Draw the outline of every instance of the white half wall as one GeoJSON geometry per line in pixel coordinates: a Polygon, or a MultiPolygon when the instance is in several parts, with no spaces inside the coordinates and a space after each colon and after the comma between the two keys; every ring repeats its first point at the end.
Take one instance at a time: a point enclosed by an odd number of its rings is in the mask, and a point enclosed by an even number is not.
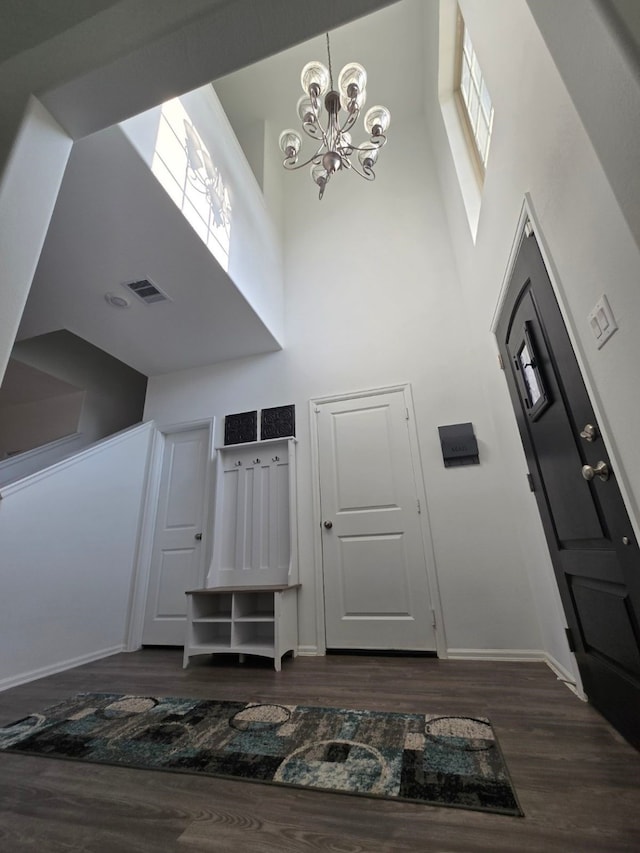
{"type": "Polygon", "coordinates": [[[482,377],[475,357],[477,332],[464,310],[437,178],[428,147],[427,129],[420,118],[411,123],[395,123],[372,185],[349,172],[334,177],[320,203],[306,172],[285,174],[285,331],[287,346],[283,352],[151,378],[144,417],[167,423],[217,416],[219,444],[225,414],[290,403],[296,404],[298,467],[298,506],[300,573],[300,644],[306,648],[317,645],[315,574],[322,567],[314,566],[311,461],[308,402],[311,398],[411,382],[448,646],[459,648],[541,649],[539,626],[517,536],[517,519],[507,496],[502,455],[491,412],[482,391],[482,377]],[[445,470],[436,426],[472,420],[480,446],[481,465],[445,470]]]}
{"type": "Polygon", "coordinates": [[[125,641],[142,500],[152,426],[145,423],[1,490],[0,511],[0,570],[3,591],[0,600],[3,652],[0,662],[0,690],[121,650],[125,641]]]}

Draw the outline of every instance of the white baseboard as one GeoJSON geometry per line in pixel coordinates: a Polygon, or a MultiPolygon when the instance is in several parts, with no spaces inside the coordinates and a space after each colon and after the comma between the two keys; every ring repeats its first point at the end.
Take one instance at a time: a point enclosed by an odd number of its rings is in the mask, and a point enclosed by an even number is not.
{"type": "Polygon", "coordinates": [[[541,662],[547,664],[557,677],[561,681],[579,698],[583,701],[588,701],[580,684],[576,682],[574,675],[562,665],[550,654],[542,650],[502,649],[448,649],[448,659],[469,660],[500,661],[541,662]]]}
{"type": "Polygon", "coordinates": [[[449,659],[470,660],[501,661],[512,661],[547,662],[547,656],[545,652],[541,650],[517,649],[475,649],[453,648],[447,650],[449,659]]]}
{"type": "Polygon", "coordinates": [[[545,653],[545,662],[556,675],[558,679],[564,683],[575,695],[583,701],[587,702],[587,697],[582,688],[581,684],[576,682],[574,675],[555,659],[552,655],[545,653]]]}
{"type": "Polygon", "coordinates": [[[97,651],[71,659],[34,670],[5,678],[0,681],[0,692],[44,677],[52,675],[116,654],[121,653],[124,649],[123,645],[97,651]]]}
{"type": "Polygon", "coordinates": [[[303,645],[298,647],[297,652],[298,656],[324,656],[324,652],[319,651],[318,647],[315,645],[303,645]]]}

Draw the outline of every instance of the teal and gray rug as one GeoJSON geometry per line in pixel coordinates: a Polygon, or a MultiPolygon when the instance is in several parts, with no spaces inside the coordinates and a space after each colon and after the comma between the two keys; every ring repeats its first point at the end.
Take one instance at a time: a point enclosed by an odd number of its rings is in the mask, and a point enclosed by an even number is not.
{"type": "Polygon", "coordinates": [[[488,720],[481,718],[367,711],[289,705],[194,699],[84,693],[0,729],[0,750],[153,770],[179,771],[331,791],[516,815],[522,814],[494,733],[488,720]]]}

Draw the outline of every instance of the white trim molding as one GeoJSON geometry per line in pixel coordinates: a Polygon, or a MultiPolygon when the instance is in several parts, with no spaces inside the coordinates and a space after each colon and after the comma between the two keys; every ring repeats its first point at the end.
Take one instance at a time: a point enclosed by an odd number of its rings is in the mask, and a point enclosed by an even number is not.
{"type": "Polygon", "coordinates": [[[0,691],[2,691],[83,665],[120,653],[124,652],[124,647],[119,645],[90,653],[43,667],[6,678],[0,681],[0,691]]]}
{"type": "Polygon", "coordinates": [[[319,650],[318,646],[312,645],[302,645],[297,647],[297,656],[324,656],[326,652],[319,650]]]}
{"type": "Polygon", "coordinates": [[[576,682],[574,675],[561,664],[551,655],[543,650],[515,649],[479,649],[449,648],[447,653],[450,660],[502,661],[511,662],[536,662],[545,663],[554,673],[559,681],[563,682],[575,695],[583,701],[588,701],[580,683],[576,682]]]}
{"type": "Polygon", "coordinates": [[[449,659],[495,661],[546,662],[547,653],[541,650],[517,649],[479,649],[457,648],[448,648],[448,655],[449,659]]]}

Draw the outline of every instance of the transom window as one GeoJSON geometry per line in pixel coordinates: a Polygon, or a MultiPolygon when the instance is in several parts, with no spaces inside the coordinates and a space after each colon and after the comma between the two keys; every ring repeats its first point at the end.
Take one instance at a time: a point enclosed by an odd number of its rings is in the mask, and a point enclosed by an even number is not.
{"type": "Polygon", "coordinates": [[[458,81],[457,99],[470,139],[470,146],[481,176],[483,178],[487,162],[492,130],[494,111],[491,98],[488,90],[467,28],[460,12],[458,19],[459,32],[457,68],[458,81]]]}

